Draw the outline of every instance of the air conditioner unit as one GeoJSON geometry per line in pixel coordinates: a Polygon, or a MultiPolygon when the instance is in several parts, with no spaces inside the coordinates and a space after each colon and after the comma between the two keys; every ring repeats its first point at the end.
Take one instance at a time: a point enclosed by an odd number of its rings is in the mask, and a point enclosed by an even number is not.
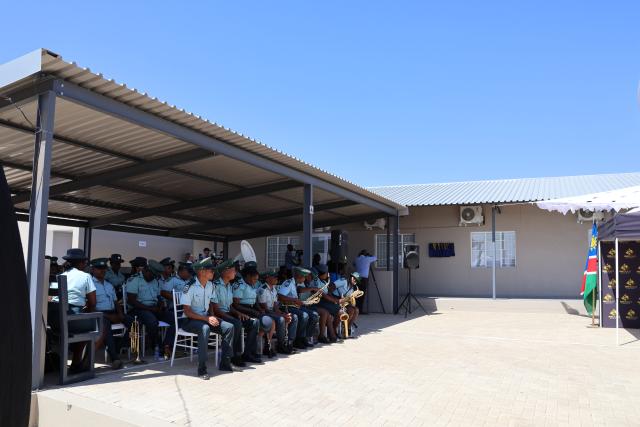
{"type": "Polygon", "coordinates": [[[386,221],[384,218],[380,218],[375,221],[371,223],[371,222],[366,221],[364,222],[364,226],[368,231],[372,230],[375,226],[375,228],[379,228],[382,230],[384,230],[386,226],[386,221]]]}
{"type": "Polygon", "coordinates": [[[601,221],[604,219],[604,212],[595,211],[591,211],[583,209],[580,209],[577,214],[578,222],[580,223],[584,222],[601,221]]]}
{"type": "Polygon", "coordinates": [[[482,206],[460,206],[460,219],[459,226],[476,225],[482,225],[484,222],[484,218],[482,214],[482,206]]]}

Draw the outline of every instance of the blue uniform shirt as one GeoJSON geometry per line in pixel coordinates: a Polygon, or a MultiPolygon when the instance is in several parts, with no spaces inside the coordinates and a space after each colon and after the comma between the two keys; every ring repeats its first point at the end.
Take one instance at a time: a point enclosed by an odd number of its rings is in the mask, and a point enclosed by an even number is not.
{"type": "Polygon", "coordinates": [[[233,288],[233,298],[238,298],[241,304],[254,305],[256,301],[257,297],[257,293],[256,289],[249,285],[242,279],[240,279],[233,288]]]}
{"type": "Polygon", "coordinates": [[[105,281],[107,281],[115,288],[120,288],[125,281],[125,277],[123,273],[122,273],[120,269],[117,273],[115,272],[110,268],[106,271],[105,277],[105,281]]]}
{"type": "Polygon", "coordinates": [[[115,303],[117,299],[116,295],[115,290],[112,284],[106,280],[102,282],[92,276],[92,278],[96,291],[96,311],[115,311],[115,303]]]}
{"type": "Polygon", "coordinates": [[[73,306],[84,307],[86,304],[86,295],[96,290],[92,277],[89,274],[72,267],[72,269],[62,274],[67,277],[68,304],[73,306]]]}
{"type": "Polygon", "coordinates": [[[341,298],[350,295],[352,291],[353,290],[349,287],[347,279],[341,278],[338,280],[334,281],[336,288],[333,293],[334,296],[341,298]]]}
{"type": "Polygon", "coordinates": [[[273,312],[274,308],[274,304],[278,304],[277,294],[278,296],[278,291],[276,287],[271,288],[266,284],[262,284],[261,291],[259,295],[259,302],[266,304],[268,310],[273,312]]]}
{"type": "Polygon", "coordinates": [[[156,306],[158,302],[158,298],[160,294],[160,290],[158,282],[155,278],[151,280],[153,281],[147,282],[142,275],[138,275],[127,283],[126,288],[127,293],[135,294],[139,303],[148,306],[156,306]]]}
{"type": "Polygon", "coordinates": [[[183,290],[183,295],[180,302],[184,305],[188,305],[194,313],[203,316],[207,315],[209,305],[213,298],[215,293],[214,285],[208,280],[204,287],[196,278],[195,282],[183,290]]]}
{"type": "Polygon", "coordinates": [[[298,298],[297,287],[295,280],[295,279],[291,278],[291,279],[286,280],[280,285],[278,289],[278,293],[284,296],[290,297],[293,298],[298,298]]]}
{"type": "Polygon", "coordinates": [[[233,301],[233,291],[231,283],[225,285],[222,279],[218,278],[214,283],[215,291],[211,297],[211,301],[217,304],[221,310],[225,312],[229,312],[231,305],[233,301]]]}
{"type": "MultiPolygon", "coordinates": [[[[183,292],[186,284],[192,279],[184,280],[177,276],[173,276],[166,280],[159,283],[161,292],[162,291],[172,292],[174,290],[177,292],[183,292]]],[[[167,301],[168,307],[171,308],[174,306],[173,301],[167,301]]]]}

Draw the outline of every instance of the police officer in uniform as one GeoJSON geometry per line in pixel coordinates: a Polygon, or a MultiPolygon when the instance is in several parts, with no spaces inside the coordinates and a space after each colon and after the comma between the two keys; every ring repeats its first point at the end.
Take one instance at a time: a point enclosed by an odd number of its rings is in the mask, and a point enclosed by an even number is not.
{"type": "Polygon", "coordinates": [[[293,341],[296,337],[298,318],[296,314],[284,312],[280,311],[280,305],[278,301],[278,292],[277,288],[278,278],[278,271],[272,270],[264,274],[264,283],[258,297],[258,301],[263,311],[275,321],[276,327],[276,334],[278,343],[276,352],[286,354],[291,354],[295,352],[292,346],[293,341]]]}
{"type": "Polygon", "coordinates": [[[187,320],[182,326],[184,330],[198,335],[198,376],[204,380],[209,380],[206,364],[209,340],[211,331],[222,335],[222,357],[219,369],[223,371],[233,371],[230,362],[232,354],[232,347],[234,335],[234,325],[214,316],[210,315],[211,301],[215,291],[212,281],[214,274],[214,265],[210,258],[206,258],[192,265],[197,275],[183,288],[183,295],[181,300],[187,320]]]}
{"type": "Polygon", "coordinates": [[[233,286],[233,306],[237,311],[247,315],[250,317],[259,321],[260,327],[258,338],[261,341],[266,334],[266,345],[263,350],[263,354],[271,358],[276,355],[275,351],[271,347],[271,340],[275,331],[275,325],[272,318],[264,313],[261,307],[257,305],[257,299],[258,293],[255,287],[259,274],[257,270],[257,263],[253,261],[248,261],[244,266],[241,272],[241,276],[237,279],[233,286]]]}
{"type": "MultiPolygon", "coordinates": [[[[96,289],[93,281],[90,275],[84,271],[87,264],[87,257],[82,249],[74,248],[67,250],[66,255],[62,257],[68,263],[68,270],[61,274],[67,277],[67,288],[68,310],[68,314],[78,314],[82,312],[94,312],[96,308],[96,289]]],[[[87,343],[72,343],[72,362],[69,373],[80,372],[83,368],[82,354],[87,343]]],[[[69,328],[69,332],[76,333],[86,332],[92,330],[95,325],[94,320],[83,320],[81,321],[70,322],[69,328]]]]}
{"type": "Polygon", "coordinates": [[[160,297],[160,290],[157,278],[164,270],[162,265],[153,260],[149,260],[148,264],[142,268],[142,273],[134,277],[126,286],[128,303],[133,309],[132,315],[137,316],[141,324],[145,326],[146,331],[149,335],[152,347],[153,349],[158,343],[158,333],[159,321],[164,321],[170,325],[164,339],[164,356],[167,360],[171,354],[171,349],[174,341],[175,327],[172,313],[163,309],[160,297]]]}
{"type": "Polygon", "coordinates": [[[311,272],[303,267],[294,267],[293,272],[293,278],[286,280],[280,285],[278,298],[281,304],[288,307],[288,311],[297,315],[298,319],[297,337],[293,344],[297,348],[303,349],[313,346],[313,336],[318,325],[319,319],[318,313],[303,306],[302,302],[298,297],[297,288],[300,283],[304,288],[305,276],[311,272]]]}
{"type": "Polygon", "coordinates": [[[213,315],[225,321],[233,324],[234,328],[234,339],[233,343],[234,353],[231,363],[237,366],[246,366],[246,362],[259,363],[263,360],[256,354],[257,346],[257,337],[259,326],[259,321],[248,316],[236,310],[233,306],[233,291],[231,283],[236,274],[236,270],[232,261],[228,260],[220,264],[217,268],[218,277],[214,282],[215,291],[211,299],[213,315]],[[243,326],[247,337],[244,348],[244,353],[242,350],[242,330],[243,326]]]}
{"type": "Polygon", "coordinates": [[[182,292],[187,284],[192,279],[192,275],[191,271],[192,267],[192,263],[180,262],[178,268],[177,275],[172,276],[170,279],[160,284],[160,288],[161,296],[167,301],[168,309],[173,311],[172,291],[182,292]]]}
{"type": "Polygon", "coordinates": [[[105,276],[105,280],[109,282],[113,286],[117,294],[121,299],[122,295],[122,286],[125,282],[126,279],[124,275],[121,270],[121,265],[123,260],[121,254],[111,254],[109,260],[110,268],[107,269],[105,276]]]}
{"type": "Polygon", "coordinates": [[[123,323],[129,329],[132,319],[128,316],[124,315],[122,308],[117,302],[117,298],[115,290],[111,283],[105,280],[108,258],[98,258],[90,261],[92,279],[96,289],[96,311],[103,312],[102,333],[100,338],[96,343],[96,348],[98,349],[105,345],[111,361],[111,367],[114,369],[120,369],[122,365],[113,335],[112,324],[123,323]]]}

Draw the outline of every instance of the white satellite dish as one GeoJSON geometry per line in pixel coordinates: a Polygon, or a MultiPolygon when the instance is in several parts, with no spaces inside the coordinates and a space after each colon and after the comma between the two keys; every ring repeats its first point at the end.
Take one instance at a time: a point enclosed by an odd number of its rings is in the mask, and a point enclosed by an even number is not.
{"type": "Polygon", "coordinates": [[[240,253],[234,258],[233,262],[239,261],[243,263],[250,262],[250,261],[257,262],[257,258],[254,250],[249,242],[245,240],[242,240],[240,246],[240,253]]]}

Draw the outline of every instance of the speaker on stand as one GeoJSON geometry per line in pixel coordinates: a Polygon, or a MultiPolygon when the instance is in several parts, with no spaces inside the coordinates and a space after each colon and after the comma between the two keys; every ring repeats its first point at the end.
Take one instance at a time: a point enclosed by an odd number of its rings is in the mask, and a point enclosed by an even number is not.
{"type": "Polygon", "coordinates": [[[419,268],[419,259],[420,247],[416,244],[405,244],[403,251],[403,267],[408,270],[408,291],[404,298],[398,307],[396,314],[404,307],[405,319],[409,313],[412,313],[412,300],[427,314],[427,312],[418,299],[413,295],[411,286],[412,270],[419,268]]]}
{"type": "Polygon", "coordinates": [[[338,271],[338,264],[347,262],[348,244],[348,236],[347,232],[340,230],[331,230],[331,241],[330,252],[333,269],[332,272],[337,273],[338,271]]]}

